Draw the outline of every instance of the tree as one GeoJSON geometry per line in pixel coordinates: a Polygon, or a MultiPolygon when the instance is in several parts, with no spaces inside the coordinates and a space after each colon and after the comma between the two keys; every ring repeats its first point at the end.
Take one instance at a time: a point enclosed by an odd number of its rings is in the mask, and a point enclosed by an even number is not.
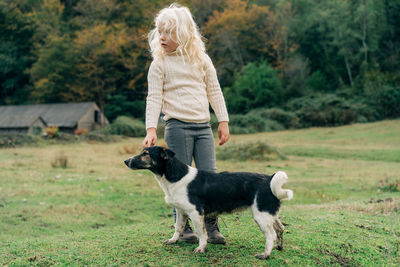
{"type": "Polygon", "coordinates": [[[340,81],[353,87],[355,78],[360,74],[362,62],[370,63],[371,59],[378,50],[378,43],[382,35],[382,31],[384,18],[381,1],[373,0],[360,0],[348,1],[340,0],[324,1],[318,2],[314,0],[296,0],[295,5],[297,12],[296,18],[292,30],[297,33],[297,38],[300,46],[299,51],[308,58],[310,59],[311,71],[314,72],[320,70],[328,79],[333,88],[338,88],[340,81]]]}
{"type": "Polygon", "coordinates": [[[273,29],[276,25],[276,18],[267,6],[262,6],[252,5],[240,0],[233,0],[228,2],[228,6],[222,11],[215,11],[202,30],[208,39],[208,51],[212,58],[219,72],[219,77],[223,86],[233,83],[233,77],[234,73],[250,62],[258,60],[260,57],[264,57],[275,66],[277,62],[277,55],[274,45],[276,36],[274,35],[277,31],[273,29]]]}
{"type": "Polygon", "coordinates": [[[35,102],[42,103],[50,103],[72,101],[77,101],[77,95],[72,90],[74,84],[76,80],[76,74],[77,58],[73,46],[72,40],[67,36],[59,37],[57,36],[47,37],[46,44],[41,47],[38,52],[38,60],[33,65],[31,69],[31,78],[34,83],[34,87],[30,96],[35,102]]]}
{"type": "MultiPolygon", "coordinates": [[[[136,59],[138,55],[136,51],[128,49],[133,45],[131,35],[125,25],[121,24],[116,24],[109,26],[103,24],[99,24],[91,28],[78,32],[74,41],[74,45],[78,56],[80,60],[77,65],[77,79],[72,88],[75,94],[80,95],[79,100],[83,100],[94,99],[103,110],[108,95],[113,93],[120,84],[122,77],[127,73],[132,72],[136,65],[136,59]]],[[[136,81],[132,80],[131,86],[136,81]]]]}
{"type": "Polygon", "coordinates": [[[2,1],[0,3],[0,104],[18,104],[27,101],[27,92],[30,86],[29,79],[29,74],[27,71],[30,67],[33,61],[32,49],[32,40],[34,33],[34,27],[30,19],[22,13],[16,3],[9,3],[2,1]]]}
{"type": "Polygon", "coordinates": [[[73,8],[75,15],[72,19],[72,23],[78,28],[84,29],[89,28],[98,24],[109,24],[112,20],[114,12],[118,12],[117,11],[119,7],[116,0],[104,0],[100,1],[96,0],[79,0],[73,8]]]}
{"type": "Polygon", "coordinates": [[[59,0],[40,0],[41,4],[34,8],[27,14],[32,20],[35,24],[35,35],[34,37],[35,41],[35,45],[39,50],[41,45],[45,45],[47,38],[53,38],[53,36],[62,36],[62,18],[64,7],[59,0]]]}

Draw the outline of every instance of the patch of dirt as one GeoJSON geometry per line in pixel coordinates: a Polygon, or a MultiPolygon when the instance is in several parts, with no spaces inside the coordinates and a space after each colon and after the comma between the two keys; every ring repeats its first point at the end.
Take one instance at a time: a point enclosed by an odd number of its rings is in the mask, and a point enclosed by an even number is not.
{"type": "Polygon", "coordinates": [[[356,265],[352,260],[351,258],[351,254],[355,254],[359,252],[358,251],[352,247],[351,243],[342,243],[340,246],[340,252],[334,251],[332,249],[328,248],[320,248],[318,249],[319,253],[331,256],[332,257],[331,262],[333,264],[338,264],[345,267],[350,266],[356,266],[356,265]]]}

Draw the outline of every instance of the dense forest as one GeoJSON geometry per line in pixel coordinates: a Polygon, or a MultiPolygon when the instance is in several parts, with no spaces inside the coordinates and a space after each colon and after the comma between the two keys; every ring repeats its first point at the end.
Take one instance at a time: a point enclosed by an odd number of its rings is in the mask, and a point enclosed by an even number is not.
{"type": "MultiPolygon", "coordinates": [[[[215,65],[229,110],[233,117],[254,114],[277,121],[287,127],[303,127],[315,125],[336,125],[354,122],[372,121],[400,116],[400,0],[196,0],[190,1],[182,0],[178,3],[190,8],[206,40],[207,50],[215,65]]],[[[0,0],[0,105],[16,104],[94,101],[103,109],[111,121],[122,115],[143,119],[147,89],[147,73],[151,60],[146,35],[152,29],[154,16],[162,8],[169,5],[171,1],[155,0],[0,0]]]]}

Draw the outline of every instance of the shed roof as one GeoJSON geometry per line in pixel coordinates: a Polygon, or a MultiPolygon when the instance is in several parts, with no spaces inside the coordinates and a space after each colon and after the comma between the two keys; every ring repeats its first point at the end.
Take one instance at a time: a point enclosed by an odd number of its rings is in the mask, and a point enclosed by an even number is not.
{"type": "Polygon", "coordinates": [[[41,117],[49,126],[70,127],[74,127],[93,105],[97,105],[93,102],[84,102],[80,103],[68,103],[48,104],[26,105],[8,105],[0,106],[0,128],[17,128],[30,126],[33,121],[39,117],[41,117]]]}

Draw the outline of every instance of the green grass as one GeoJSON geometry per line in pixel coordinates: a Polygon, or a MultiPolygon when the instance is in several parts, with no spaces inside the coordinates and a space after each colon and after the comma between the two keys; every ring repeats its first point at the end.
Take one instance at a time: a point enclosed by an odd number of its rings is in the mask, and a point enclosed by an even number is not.
{"type": "Polygon", "coordinates": [[[286,225],[283,251],[273,250],[270,260],[260,261],[253,256],[263,250],[265,241],[249,211],[221,216],[220,227],[227,240],[227,245],[209,245],[206,254],[198,255],[192,252],[196,245],[181,243],[167,247],[161,243],[173,234],[171,208],[165,204],[163,193],[149,171],[132,171],[124,166],[123,160],[130,156],[123,151],[139,151],[141,139],[131,139],[110,144],[88,143],[0,149],[0,265],[18,266],[35,265],[45,266],[54,265],[159,266],[202,266],[206,265],[231,266],[342,266],[400,266],[400,191],[385,191],[389,183],[400,183],[400,119],[368,124],[362,124],[333,128],[320,128],[234,136],[228,145],[261,141],[277,148],[288,159],[267,161],[217,161],[219,171],[250,171],[271,173],[281,170],[288,172],[289,180],[286,187],[294,190],[294,200],[282,203],[281,219],[286,225]],[[68,168],[54,168],[50,165],[61,151],[68,157],[68,168]]]}

